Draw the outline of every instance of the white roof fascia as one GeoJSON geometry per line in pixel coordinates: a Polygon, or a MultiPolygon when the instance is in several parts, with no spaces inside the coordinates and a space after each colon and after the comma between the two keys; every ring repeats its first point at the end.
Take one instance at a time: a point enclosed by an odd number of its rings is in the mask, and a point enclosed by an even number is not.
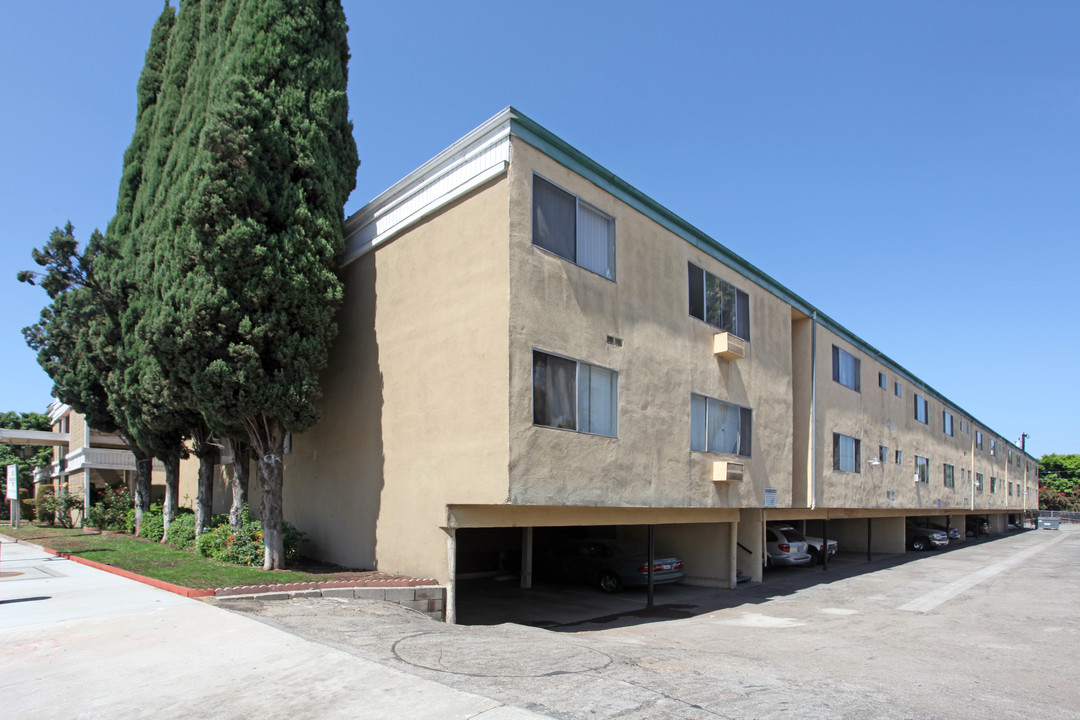
{"type": "Polygon", "coordinates": [[[374,247],[396,235],[479,186],[506,172],[509,161],[509,144],[511,109],[507,108],[474,130],[384,192],[347,219],[345,225],[345,248],[341,264],[348,264],[374,247]]]}
{"type": "Polygon", "coordinates": [[[50,420],[50,422],[54,424],[60,420],[63,416],[71,411],[70,406],[58,400],[54,400],[48,407],[48,413],[50,420]]]}

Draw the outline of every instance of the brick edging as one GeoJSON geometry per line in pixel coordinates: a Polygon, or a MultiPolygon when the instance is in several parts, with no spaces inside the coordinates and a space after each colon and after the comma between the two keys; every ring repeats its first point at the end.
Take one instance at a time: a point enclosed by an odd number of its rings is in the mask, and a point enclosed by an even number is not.
{"type": "Polygon", "coordinates": [[[238,586],[217,589],[212,593],[218,597],[259,594],[273,592],[288,592],[342,588],[405,588],[426,587],[438,585],[437,581],[430,579],[374,579],[366,580],[318,581],[299,583],[265,584],[246,586],[238,586]]]}

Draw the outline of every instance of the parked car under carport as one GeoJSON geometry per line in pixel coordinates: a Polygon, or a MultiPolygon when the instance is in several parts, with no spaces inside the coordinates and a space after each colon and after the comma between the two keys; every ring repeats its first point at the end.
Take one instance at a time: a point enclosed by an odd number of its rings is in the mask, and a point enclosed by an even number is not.
{"type": "MultiPolygon", "coordinates": [[[[647,555],[639,545],[607,539],[576,539],[564,542],[537,554],[535,560],[535,571],[538,576],[553,580],[593,584],[605,592],[616,592],[626,587],[645,587],[649,580],[649,564],[647,555]]],[[[655,585],[680,582],[686,577],[682,560],[673,556],[659,556],[653,562],[653,581],[655,585]]]]}

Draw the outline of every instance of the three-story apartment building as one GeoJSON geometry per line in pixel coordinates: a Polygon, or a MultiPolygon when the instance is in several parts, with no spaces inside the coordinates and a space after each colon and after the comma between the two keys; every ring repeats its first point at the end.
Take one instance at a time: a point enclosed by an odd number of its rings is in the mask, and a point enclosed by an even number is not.
{"type": "Polygon", "coordinates": [[[848,549],[903,552],[905,519],[937,516],[955,525],[975,514],[1003,530],[1007,516],[1036,506],[1037,485],[1034,459],[778,282],[512,108],[507,108],[375,199],[348,220],[340,332],[323,379],[322,422],[295,439],[286,462],[285,515],[307,533],[312,553],[343,565],[391,568],[451,584],[460,575],[511,562],[528,581],[533,543],[568,532],[636,539],[653,526],[658,544],[685,558],[689,582],[733,588],[738,571],[760,580],[765,521],[786,520],[821,524],[848,549]]]}

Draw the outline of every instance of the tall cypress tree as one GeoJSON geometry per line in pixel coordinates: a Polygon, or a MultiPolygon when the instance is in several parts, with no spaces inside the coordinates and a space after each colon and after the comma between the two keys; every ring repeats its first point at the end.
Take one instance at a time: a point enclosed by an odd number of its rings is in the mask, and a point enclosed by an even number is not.
{"type": "MultiPolygon", "coordinates": [[[[263,483],[264,568],[283,567],[282,516],[283,451],[286,432],[306,429],[317,421],[318,378],[336,329],[334,315],[342,297],[334,262],[343,245],[343,205],[354,185],[358,162],[346,100],[348,50],[344,15],[338,0],[227,0],[213,4],[217,21],[199,40],[203,47],[191,55],[202,60],[200,77],[210,79],[197,148],[174,178],[167,201],[159,204],[151,284],[153,301],[141,316],[139,330],[166,377],[214,427],[243,426],[257,455],[263,483]]],[[[198,1],[185,0],[176,32],[186,26],[185,14],[200,10],[198,1]]],[[[181,108],[199,106],[204,97],[194,91],[181,108]]],[[[172,155],[192,150],[185,142],[173,143],[172,155]]],[[[203,17],[212,3],[202,0],[203,17]]]]}
{"type": "Polygon", "coordinates": [[[105,242],[109,252],[105,254],[99,275],[110,296],[118,299],[114,319],[115,337],[109,339],[110,371],[106,378],[106,389],[111,413],[125,430],[125,436],[136,455],[139,470],[135,496],[137,518],[149,508],[150,457],[157,457],[165,463],[167,494],[165,508],[166,524],[176,513],[180,455],[183,451],[182,435],[171,418],[161,396],[148,388],[139,366],[145,354],[134,332],[141,306],[146,302],[140,291],[144,279],[136,270],[141,249],[139,229],[142,222],[138,199],[159,175],[148,158],[155,145],[155,128],[159,125],[171,43],[177,17],[166,1],[153,29],[137,89],[136,124],[131,143],[125,152],[116,212],[107,229],[105,242]]]}

